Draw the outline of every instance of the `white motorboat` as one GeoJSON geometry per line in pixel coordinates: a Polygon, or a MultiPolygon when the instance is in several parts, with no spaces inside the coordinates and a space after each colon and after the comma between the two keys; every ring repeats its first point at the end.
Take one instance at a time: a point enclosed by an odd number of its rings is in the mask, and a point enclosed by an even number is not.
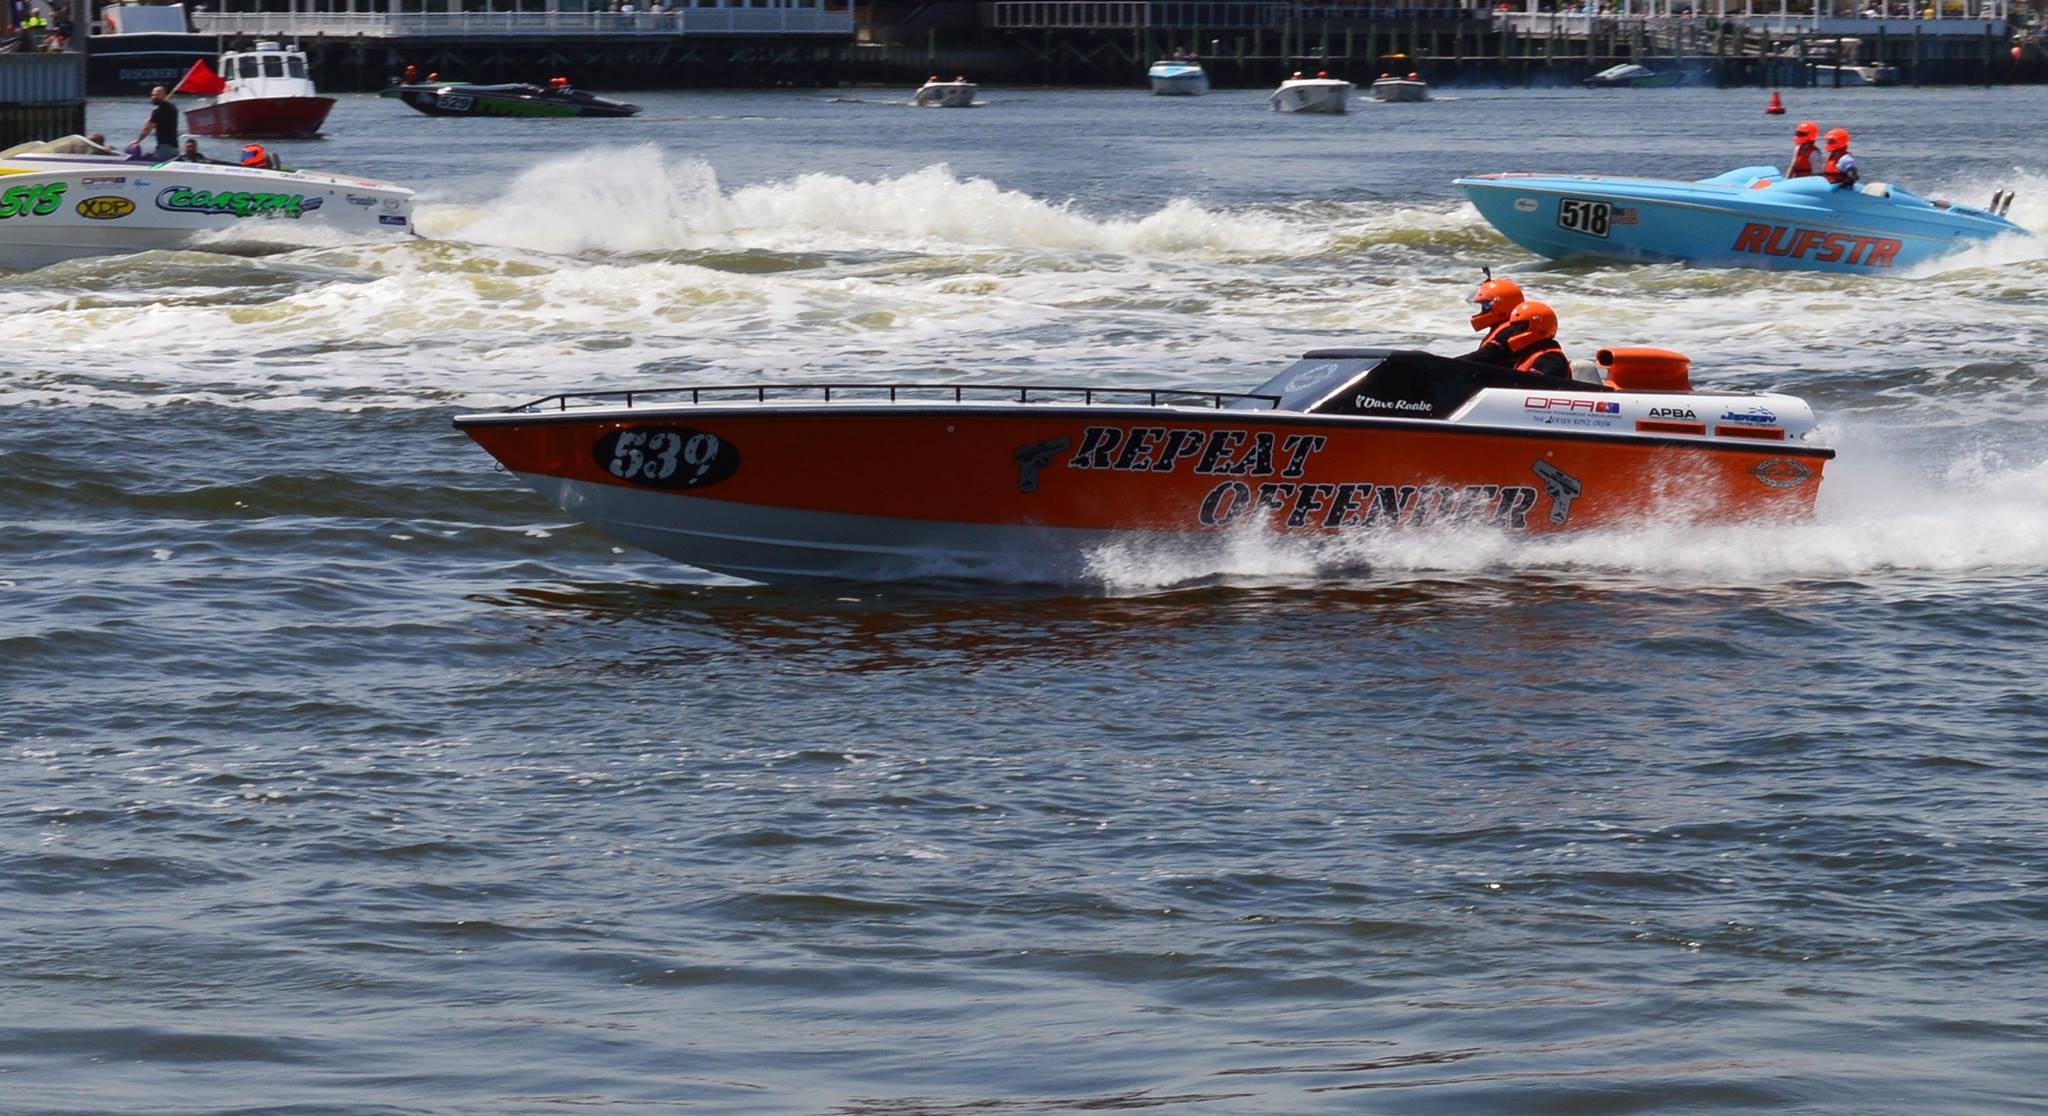
{"type": "Polygon", "coordinates": [[[1427,82],[1420,80],[1417,74],[1411,73],[1404,78],[1388,74],[1383,75],[1371,85],[1371,94],[1376,101],[1394,103],[1410,103],[1430,100],[1427,82]]]}
{"type": "Polygon", "coordinates": [[[913,104],[929,107],[971,107],[978,88],[976,84],[966,80],[964,76],[957,76],[951,81],[942,81],[935,75],[918,89],[913,98],[913,104]]]}
{"type": "Polygon", "coordinates": [[[1282,84],[1271,96],[1269,103],[1273,111],[1330,114],[1346,113],[1354,87],[1352,82],[1327,77],[1327,73],[1319,72],[1315,78],[1304,78],[1299,71],[1282,84]]]}
{"type": "Polygon", "coordinates": [[[25,143],[0,153],[0,267],[25,270],[73,258],[175,248],[205,249],[216,244],[303,243],[289,229],[305,228],[363,237],[410,234],[413,191],[379,181],[329,173],[258,168],[206,161],[156,161],[125,156],[75,135],[56,140],[25,143]]]}
{"type": "Polygon", "coordinates": [[[1898,85],[1900,81],[1899,67],[1883,64],[1833,65],[1822,64],[1813,66],[1813,82],[1816,87],[1885,87],[1898,85]]]}
{"type": "Polygon", "coordinates": [[[1897,66],[1885,64],[1880,60],[1864,63],[1864,39],[1857,37],[1805,39],[1778,50],[1772,57],[1811,67],[1812,85],[1823,87],[1895,86],[1900,83],[1901,71],[1897,66]]]}
{"type": "Polygon", "coordinates": [[[1208,75],[1198,62],[1190,60],[1166,60],[1155,63],[1147,72],[1152,94],[1164,96],[1192,96],[1206,94],[1210,87],[1208,75]]]}
{"type": "Polygon", "coordinates": [[[318,95],[303,51],[286,49],[274,41],[258,42],[251,51],[222,54],[220,73],[216,74],[201,59],[174,91],[215,96],[212,104],[186,110],[186,131],[194,135],[269,138],[305,138],[317,135],[336,100],[318,95]]]}
{"type": "Polygon", "coordinates": [[[1658,72],[1637,64],[1621,64],[1604,70],[1589,77],[1583,82],[1584,86],[1595,88],[1661,88],[1675,86],[1682,82],[1684,75],[1676,71],[1658,72]]]}

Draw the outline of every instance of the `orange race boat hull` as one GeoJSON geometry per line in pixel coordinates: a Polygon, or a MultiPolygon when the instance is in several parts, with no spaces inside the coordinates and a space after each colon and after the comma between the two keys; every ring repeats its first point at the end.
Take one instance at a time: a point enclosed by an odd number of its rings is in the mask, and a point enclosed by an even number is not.
{"type": "MultiPolygon", "coordinates": [[[[1522,534],[1672,522],[1784,521],[1811,516],[1829,450],[1770,440],[1657,435],[1668,423],[1606,412],[1509,429],[1404,419],[1178,407],[853,404],[612,408],[597,413],[521,411],[462,416],[457,425],[513,472],[571,514],[640,547],[695,566],[762,580],[950,575],[1066,579],[1085,573],[1090,551],[1108,545],[1200,546],[1248,532],[1308,536],[1463,527],[1522,534]]],[[[1555,406],[1591,409],[1581,398],[1557,397],[1555,406]]]]}

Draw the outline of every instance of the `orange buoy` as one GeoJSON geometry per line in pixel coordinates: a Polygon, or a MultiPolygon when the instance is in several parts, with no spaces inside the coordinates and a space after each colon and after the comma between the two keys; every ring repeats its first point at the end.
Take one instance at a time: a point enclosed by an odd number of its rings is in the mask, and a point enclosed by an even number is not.
{"type": "Polygon", "coordinates": [[[1778,91],[1773,90],[1769,103],[1764,111],[1768,115],[1783,115],[1786,111],[1778,91]]]}

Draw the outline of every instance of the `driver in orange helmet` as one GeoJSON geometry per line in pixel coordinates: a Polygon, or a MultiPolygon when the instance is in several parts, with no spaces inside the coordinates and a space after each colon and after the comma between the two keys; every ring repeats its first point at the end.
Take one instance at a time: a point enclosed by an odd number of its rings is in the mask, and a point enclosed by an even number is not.
{"type": "Polygon", "coordinates": [[[1823,139],[1823,147],[1827,153],[1823,173],[1828,181],[1838,188],[1854,188],[1860,178],[1853,155],[1849,152],[1850,134],[1846,129],[1836,128],[1828,131],[1823,139]]]}
{"type": "Polygon", "coordinates": [[[1821,135],[1816,121],[1806,120],[1796,124],[1794,135],[1796,145],[1795,154],[1785,173],[1787,179],[1816,175],[1820,172],[1820,160],[1817,142],[1821,135]]]}
{"type": "Polygon", "coordinates": [[[1525,300],[1510,313],[1509,325],[1504,335],[1506,348],[1512,353],[1515,371],[1571,379],[1570,363],[1556,337],[1558,325],[1556,314],[1546,303],[1525,300]]]}
{"type": "Polygon", "coordinates": [[[1524,295],[1518,284],[1511,280],[1490,277],[1490,273],[1466,300],[1478,309],[1470,320],[1473,329],[1487,331],[1478,348],[1463,358],[1510,368],[1515,362],[1502,337],[1509,327],[1509,316],[1524,302],[1524,295]]]}

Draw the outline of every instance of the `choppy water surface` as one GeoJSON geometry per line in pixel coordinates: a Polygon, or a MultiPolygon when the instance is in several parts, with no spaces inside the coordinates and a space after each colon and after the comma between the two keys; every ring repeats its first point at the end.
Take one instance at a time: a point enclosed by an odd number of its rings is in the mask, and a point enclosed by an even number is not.
{"type": "MultiPolygon", "coordinates": [[[[1269,115],[1256,91],[1174,101],[1128,92],[989,91],[975,111],[910,110],[897,92],[649,95],[637,121],[436,121],[371,97],[342,98],[328,140],[284,146],[286,159],[414,184],[429,240],[251,256],[160,253],[4,277],[0,548],[0,817],[0,1108],[18,1112],[1059,1111],[2011,1111],[2047,1109],[2048,969],[2039,949],[2048,861],[2048,436],[2048,248],[2002,246],[1899,280],[1542,264],[1499,240],[1447,184],[1458,173],[1523,169],[1706,174],[1782,156],[1789,127],[1752,91],[1468,92],[1329,119],[1269,115]],[[447,425],[454,411],[617,383],[928,378],[1244,388],[1305,347],[1378,341],[1443,349],[1468,341],[1461,300],[1483,263],[1506,269],[1559,309],[1572,347],[1655,342],[1691,353],[1698,383],[1804,394],[1840,449],[1813,524],[1778,530],[1665,528],[1546,541],[1382,537],[1310,555],[1248,546],[1221,569],[1105,552],[1085,587],[753,588],[620,549],[530,495],[447,425]]],[[[1970,202],[2014,185],[2022,223],[2048,233],[2048,164],[2014,129],[2043,110],[2041,91],[1798,91],[1791,112],[1852,128],[1868,174],[1970,202]]],[[[140,104],[97,103],[95,128],[139,128],[140,104]]]]}

